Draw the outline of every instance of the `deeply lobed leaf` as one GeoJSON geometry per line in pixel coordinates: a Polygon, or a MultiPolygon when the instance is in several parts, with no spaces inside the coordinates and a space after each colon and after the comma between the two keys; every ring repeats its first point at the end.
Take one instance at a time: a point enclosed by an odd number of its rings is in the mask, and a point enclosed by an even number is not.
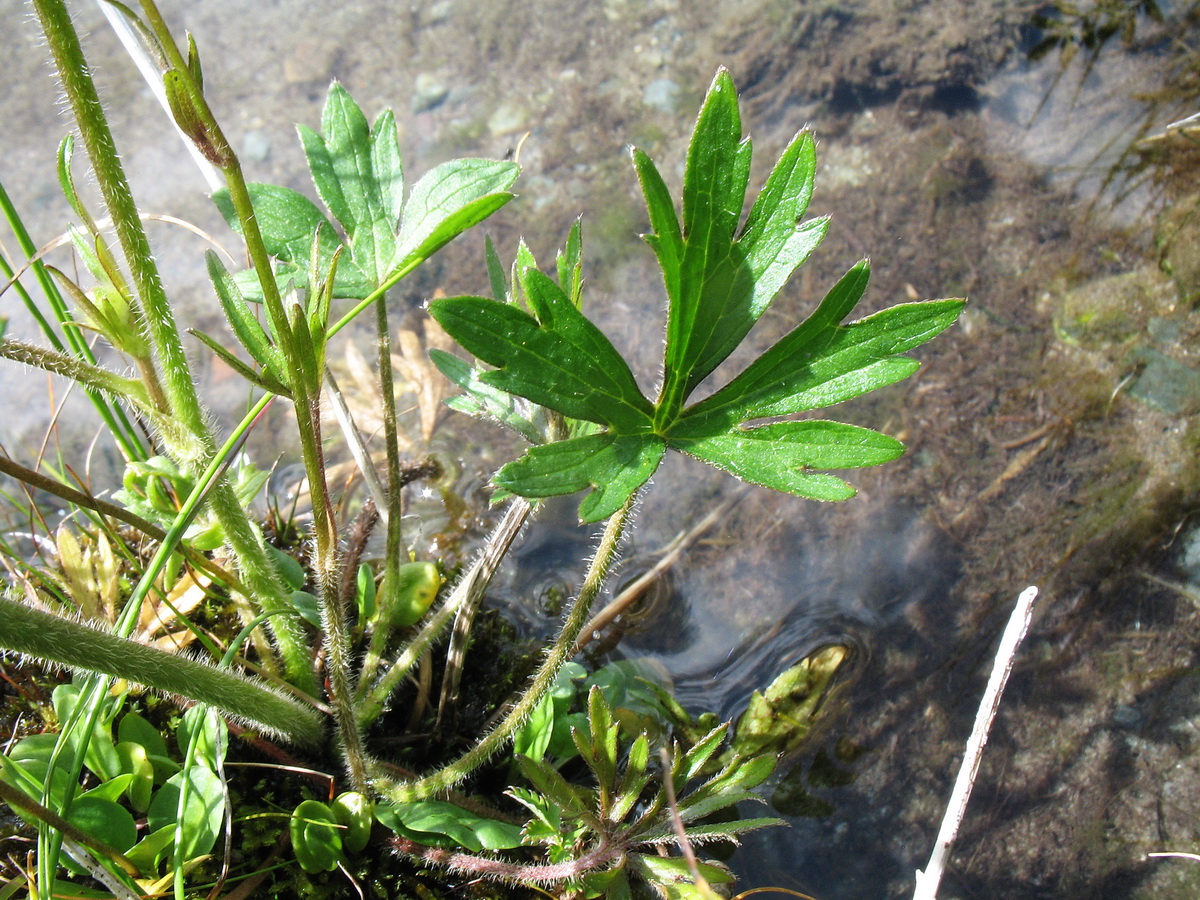
{"type": "Polygon", "coordinates": [[[919,367],[903,354],[932,338],[954,322],[964,306],[960,299],[903,304],[843,326],[869,282],[869,265],[864,259],[839,280],[813,313],[729,383],[704,400],[687,408],[687,396],[737,347],[797,267],[805,262],[827,231],[827,217],[800,223],[812,196],[816,156],[812,135],[800,131],[780,156],[738,233],[748,183],[751,143],[742,137],[736,93],[728,72],[718,71],[702,106],[689,147],[683,183],[682,222],[660,173],[646,153],[633,149],[632,160],[646,203],[652,232],[644,238],[658,257],[669,302],[662,391],[653,405],[641,395],[628,366],[605,336],[579,313],[579,233],[574,228],[557,266],[561,288],[538,270],[528,247],[519,247],[510,290],[493,248],[488,251],[488,268],[495,300],[457,298],[433,302],[430,312],[455,339],[495,371],[443,363],[472,397],[464,402],[519,428],[533,424],[530,416],[513,417],[483,386],[516,395],[568,418],[590,422],[607,430],[533,448],[493,479],[505,491],[536,499],[593,488],[579,509],[587,522],[612,514],[654,472],[667,446],[681,450],[747,481],[817,500],[844,500],[855,492],[842,478],[814,471],[878,465],[902,454],[900,442],[867,429],[825,421],[750,423],[819,409],[899,381],[919,367]]]}
{"type": "Polygon", "coordinates": [[[543,322],[512,305],[480,297],[444,298],[430,303],[430,314],[455,339],[478,358],[499,368],[480,377],[482,381],[569,416],[607,425],[625,434],[650,431],[652,407],[641,393],[627,364],[599,329],[584,317],[555,283],[536,270],[527,270],[522,282],[543,322]]]}
{"type": "Polygon", "coordinates": [[[580,517],[585,522],[599,521],[612,515],[656,470],[666,449],[665,441],[655,435],[620,436],[610,431],[533,447],[519,459],[503,467],[492,480],[496,485],[521,496],[537,498],[570,494],[590,487],[594,489],[581,504],[580,517]]]}

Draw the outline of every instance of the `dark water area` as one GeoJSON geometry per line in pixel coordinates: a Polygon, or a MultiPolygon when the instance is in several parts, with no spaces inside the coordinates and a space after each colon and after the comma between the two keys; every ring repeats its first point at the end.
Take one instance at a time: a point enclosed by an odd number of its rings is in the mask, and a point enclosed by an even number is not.
{"type": "MultiPolygon", "coordinates": [[[[661,602],[614,651],[668,676],[687,705],[736,717],[752,692],[825,643],[853,647],[847,680],[814,742],[787,761],[766,793],[791,826],[750,836],[733,861],[745,888],[781,886],[823,899],[906,896],[928,856],[1005,616],[1023,587],[1038,583],[1043,596],[1000,712],[941,896],[948,898],[1194,898],[1200,863],[1146,858],[1160,850],[1200,851],[1200,708],[1196,637],[1200,623],[1200,539],[1196,530],[1200,397],[1200,240],[1194,131],[1165,127],[1200,108],[1195,6],[1163,5],[1165,23],[1132,12],[1130,40],[1070,51],[1071,18],[1035,25],[1028,4],[634,0],[331,5],[285,0],[255,7],[214,1],[163,5],[173,25],[195,32],[214,102],[254,179],[310,189],[293,122],[316,126],[329,80],[340,79],[370,115],[394,106],[410,180],[450,156],[521,152],[520,198],[485,226],[506,260],[523,236],[544,264],[583,212],[588,307],[649,388],[661,353],[663,290],[639,233],[647,226],[624,145],[645,148],[675,186],[698,103],[718,64],[729,68],[742,94],[743,125],[756,139],[752,191],[796,129],[809,124],[818,136],[817,190],[808,215],[833,214],[829,236],[716,378],[725,378],[793,325],[855,260],[870,255],[874,270],[863,313],[910,298],[965,296],[971,300],[959,325],[917,353],[924,367],[906,382],[834,411],[834,416],[900,436],[910,449],[899,463],[850,475],[859,497],[826,506],[752,489],[683,458],[665,464],[641,507],[620,582],[654,564],[671,541],[729,503],[675,560],[661,602]],[[1064,45],[1033,61],[1027,51],[1061,33],[1064,45]]],[[[195,173],[96,13],[83,8],[141,204],[189,220],[227,241],[195,173]]],[[[0,110],[10,123],[0,146],[27,179],[6,185],[45,241],[64,227],[53,179],[53,149],[64,128],[30,23],[12,31],[0,110]]],[[[553,625],[542,598],[575,583],[594,536],[575,525],[573,501],[552,505],[523,539],[492,598],[530,632],[553,625]]],[[[518,448],[505,435],[452,414],[442,417],[431,446],[457,465],[462,494],[483,505],[487,477],[518,448]]],[[[487,288],[480,235],[468,234],[396,293],[396,320],[413,328],[432,293],[481,293],[487,288]]],[[[193,237],[155,226],[170,285],[198,327],[220,328],[193,237]]],[[[45,427],[45,398],[12,388],[29,374],[4,369],[6,412],[0,444],[31,456],[45,427]]],[[[241,387],[197,351],[215,415],[224,420],[245,404],[241,387]]],[[[453,516],[422,499],[412,532],[427,549],[453,516]]],[[[92,430],[83,412],[59,420],[60,438],[88,444],[92,430]]],[[[249,449],[269,461],[280,452],[268,430],[249,449]]],[[[1,298],[12,332],[27,327],[1,298]]],[[[19,21],[20,6],[6,0],[3,21],[19,21]]],[[[111,448],[96,449],[98,479],[111,448]]]]}

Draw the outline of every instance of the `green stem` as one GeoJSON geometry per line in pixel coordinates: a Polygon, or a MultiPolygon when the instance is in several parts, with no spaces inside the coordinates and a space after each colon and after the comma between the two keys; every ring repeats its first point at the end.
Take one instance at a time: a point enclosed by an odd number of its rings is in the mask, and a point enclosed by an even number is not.
{"type": "MultiPolygon", "coordinates": [[[[214,443],[199,402],[174,318],[85,58],[69,14],[62,0],[33,0],[62,83],[75,114],[86,149],[128,265],[143,311],[143,318],[164,380],[170,417],[194,439],[171,447],[172,454],[190,467],[203,468],[214,456],[214,443]]],[[[220,483],[212,490],[211,503],[245,579],[259,604],[270,611],[286,604],[284,586],[247,514],[228,483],[220,483]]],[[[316,688],[301,628],[284,616],[273,622],[273,630],[290,680],[311,692],[316,688]]]]}
{"type": "Polygon", "coordinates": [[[368,760],[353,705],[354,697],[349,631],[342,594],[336,524],[329,496],[321,444],[319,392],[307,397],[309,386],[304,384],[305,379],[298,374],[293,379],[293,390],[311,496],[315,538],[314,572],[319,588],[322,626],[325,633],[326,669],[329,677],[330,697],[347,771],[354,790],[366,792],[368,760]]]}
{"type": "Polygon", "coordinates": [[[170,653],[4,599],[0,597],[0,617],[4,624],[2,643],[6,650],[24,653],[71,668],[118,677],[216,707],[296,743],[312,746],[319,744],[323,730],[323,717],[314,709],[277,693],[265,684],[183,655],[170,653]]]}
{"type": "Polygon", "coordinates": [[[425,258],[417,258],[410,261],[394,272],[377,288],[345,314],[340,319],[327,329],[327,336],[331,337],[341,330],[372,304],[382,298],[388,290],[413,271],[423,262],[425,258]]]}
{"type": "Polygon", "coordinates": [[[294,350],[287,325],[287,318],[274,274],[274,270],[255,216],[248,189],[239,161],[173,37],[154,0],[140,0],[140,6],[149,26],[166,55],[168,62],[186,90],[193,111],[199,120],[205,143],[202,152],[222,170],[234,209],[239,221],[248,254],[263,291],[266,309],[290,367],[294,364],[294,350]]]}
{"type": "Polygon", "coordinates": [[[528,687],[500,723],[471,750],[455,761],[436,772],[414,782],[399,782],[387,776],[377,777],[374,787],[391,802],[412,802],[430,797],[459,783],[501,749],[535,709],[552,686],[561,668],[571,657],[575,642],[587,621],[592,603],[598,595],[615,560],[627,521],[637,497],[636,491],[608,521],[596,553],[592,560],[577,598],[570,611],[559,635],[528,687]]]}
{"type": "MultiPolygon", "coordinates": [[[[386,531],[383,584],[387,590],[395,591],[398,585],[402,551],[401,508],[403,492],[391,354],[390,331],[385,297],[381,296],[376,306],[377,354],[387,464],[386,531]]],[[[386,646],[388,630],[384,623],[387,617],[381,617],[378,630],[372,637],[372,655],[381,651],[383,647],[375,648],[377,634],[386,646]]]]}
{"type": "MultiPolygon", "coordinates": [[[[365,729],[378,718],[396,688],[433,642],[450,623],[464,605],[476,602],[486,589],[497,567],[533,510],[532,504],[523,498],[515,498],[509,506],[504,516],[489,538],[481,554],[465,575],[461,577],[444,604],[427,621],[377,683],[358,700],[358,722],[365,729]]],[[[373,674],[379,664],[378,654],[382,649],[373,640],[363,665],[363,672],[373,674]]]]}
{"type": "MultiPolygon", "coordinates": [[[[63,328],[63,337],[52,327],[16,275],[7,260],[0,256],[0,270],[6,279],[12,279],[12,285],[54,349],[65,350],[68,344],[73,353],[88,363],[96,363],[96,357],[76,327],[63,328]]],[[[147,455],[142,436],[129,421],[120,407],[111,405],[105,397],[92,388],[84,389],[127,460],[144,460],[147,455]]],[[[37,259],[29,264],[60,326],[73,321],[59,290],[41,260],[37,259]]],[[[2,184],[0,184],[0,206],[23,254],[30,259],[37,255],[37,250],[21,218],[2,184]]]]}
{"type": "Polygon", "coordinates": [[[174,317],[102,106],[76,33],[63,0],[34,0],[34,4],[66,95],[74,113],[99,187],[119,241],[143,310],[142,320],[147,330],[162,372],[171,414],[195,435],[207,434],[207,427],[174,317]]]}

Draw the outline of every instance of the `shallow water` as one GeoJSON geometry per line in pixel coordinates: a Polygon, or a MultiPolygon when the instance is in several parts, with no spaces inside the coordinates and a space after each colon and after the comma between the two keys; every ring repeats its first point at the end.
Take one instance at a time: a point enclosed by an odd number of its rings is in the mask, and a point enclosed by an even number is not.
{"type": "MultiPolygon", "coordinates": [[[[395,106],[408,172],[416,175],[452,154],[505,155],[526,131],[520,198],[487,225],[506,259],[522,234],[545,263],[577,214],[584,211],[589,306],[649,387],[661,345],[661,287],[637,232],[646,226],[623,145],[638,143],[676,183],[696,105],[717,64],[727,64],[743,92],[743,123],[756,139],[756,184],[796,128],[811,123],[821,142],[813,215],[834,213],[830,237],[749,338],[746,355],[770,345],[862,254],[874,261],[870,309],[915,296],[970,296],[963,323],[919,353],[926,365],[913,379],[837,414],[903,436],[911,451],[899,464],[851,476],[861,497],[833,507],[751,490],[675,566],[666,615],[627,640],[623,652],[663,667],[689,702],[735,716],[751,691],[822,643],[846,640],[858,649],[854,676],[819,744],[789,763],[789,780],[821,803],[791,818],[794,828],[756,836],[735,859],[745,887],[784,886],[822,898],[905,895],[929,850],[1004,613],[1026,583],[1044,586],[1042,608],[1006,701],[942,896],[1168,897],[1186,875],[1177,863],[1146,863],[1147,849],[1197,849],[1196,814],[1180,798],[1200,795],[1189,733],[1195,606],[1160,581],[1178,582],[1173,536],[1189,533],[1197,483],[1189,458],[1200,399],[1167,408],[1167,389],[1148,374],[1196,365],[1196,324],[1176,285],[1155,281],[1164,208],[1186,208],[1179,174],[1113,175],[1139,130],[1178,117],[1178,107],[1146,100],[1175,58],[1169,35],[1195,37],[1185,13],[1165,31],[1143,22],[1142,40],[1126,50],[1115,40],[1085,77],[1081,58],[1061,71],[1055,54],[1034,65],[1024,58],[1027,7],[1004,3],[807,5],[779,2],[432,3],[424,5],[275,3],[255,9],[214,1],[165,5],[172,21],[196,33],[213,98],[254,179],[306,187],[293,121],[316,125],[328,80],[340,79],[369,113],[395,106]],[[1130,272],[1145,279],[1110,303],[1089,290],[1130,272]],[[821,751],[845,777],[821,776],[821,751]]],[[[94,48],[118,130],[141,202],[223,234],[198,178],[107,33],[97,27],[94,48]]],[[[42,241],[63,227],[53,185],[53,148],[65,123],[48,112],[53,92],[28,26],[15,33],[0,108],[10,125],[0,139],[7,163],[26,176],[5,181],[42,241]]],[[[630,572],[738,489],[732,480],[682,458],[663,467],[639,513],[630,572]]],[[[564,502],[531,531],[496,599],[514,602],[579,576],[573,562],[590,541],[564,502]]],[[[450,248],[395,299],[414,311],[433,291],[480,292],[486,283],[478,234],[450,248]]],[[[218,328],[192,238],[156,227],[168,280],[195,325],[218,328]]],[[[24,373],[0,369],[10,405],[0,442],[29,457],[43,428],[24,373]]],[[[487,458],[463,461],[462,483],[480,485],[510,445],[445,419],[442,442],[476,441],[487,458]]],[[[198,354],[217,416],[230,416],[244,400],[239,388],[198,354]]],[[[65,440],[88,440],[82,412],[59,425],[65,440]]],[[[519,611],[529,628],[547,627],[534,606],[519,611]]],[[[6,0],[3,21],[21,16],[6,0]]],[[[276,453],[268,433],[258,452],[276,453]]]]}

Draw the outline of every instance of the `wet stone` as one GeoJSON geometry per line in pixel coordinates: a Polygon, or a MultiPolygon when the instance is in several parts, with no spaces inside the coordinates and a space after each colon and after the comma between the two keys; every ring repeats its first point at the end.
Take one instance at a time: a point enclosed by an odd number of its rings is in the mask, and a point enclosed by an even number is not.
{"type": "Polygon", "coordinates": [[[1190,304],[1200,299],[1200,196],[1194,195],[1178,203],[1161,217],[1157,230],[1156,240],[1160,248],[1162,269],[1174,280],[1181,301],[1190,304]]]}
{"type": "Polygon", "coordinates": [[[667,113],[674,113],[678,110],[682,94],[682,90],[678,84],[670,79],[660,78],[649,83],[644,91],[642,101],[645,106],[667,113]]]}
{"type": "Polygon", "coordinates": [[[1147,348],[1140,348],[1131,354],[1132,361],[1140,367],[1140,371],[1129,387],[1129,395],[1154,406],[1171,415],[1185,415],[1200,411],[1200,372],[1155,350],[1147,348]]]}
{"type": "Polygon", "coordinates": [[[417,113],[432,110],[445,102],[450,92],[450,86],[433,73],[421,72],[415,77],[412,98],[412,110],[417,113]]]}
{"type": "Polygon", "coordinates": [[[1093,349],[1108,345],[1125,343],[1134,339],[1142,332],[1144,319],[1149,308],[1162,305],[1164,280],[1159,273],[1148,267],[1134,271],[1089,282],[1067,293],[1063,299],[1054,323],[1059,338],[1068,344],[1093,349]]]}

